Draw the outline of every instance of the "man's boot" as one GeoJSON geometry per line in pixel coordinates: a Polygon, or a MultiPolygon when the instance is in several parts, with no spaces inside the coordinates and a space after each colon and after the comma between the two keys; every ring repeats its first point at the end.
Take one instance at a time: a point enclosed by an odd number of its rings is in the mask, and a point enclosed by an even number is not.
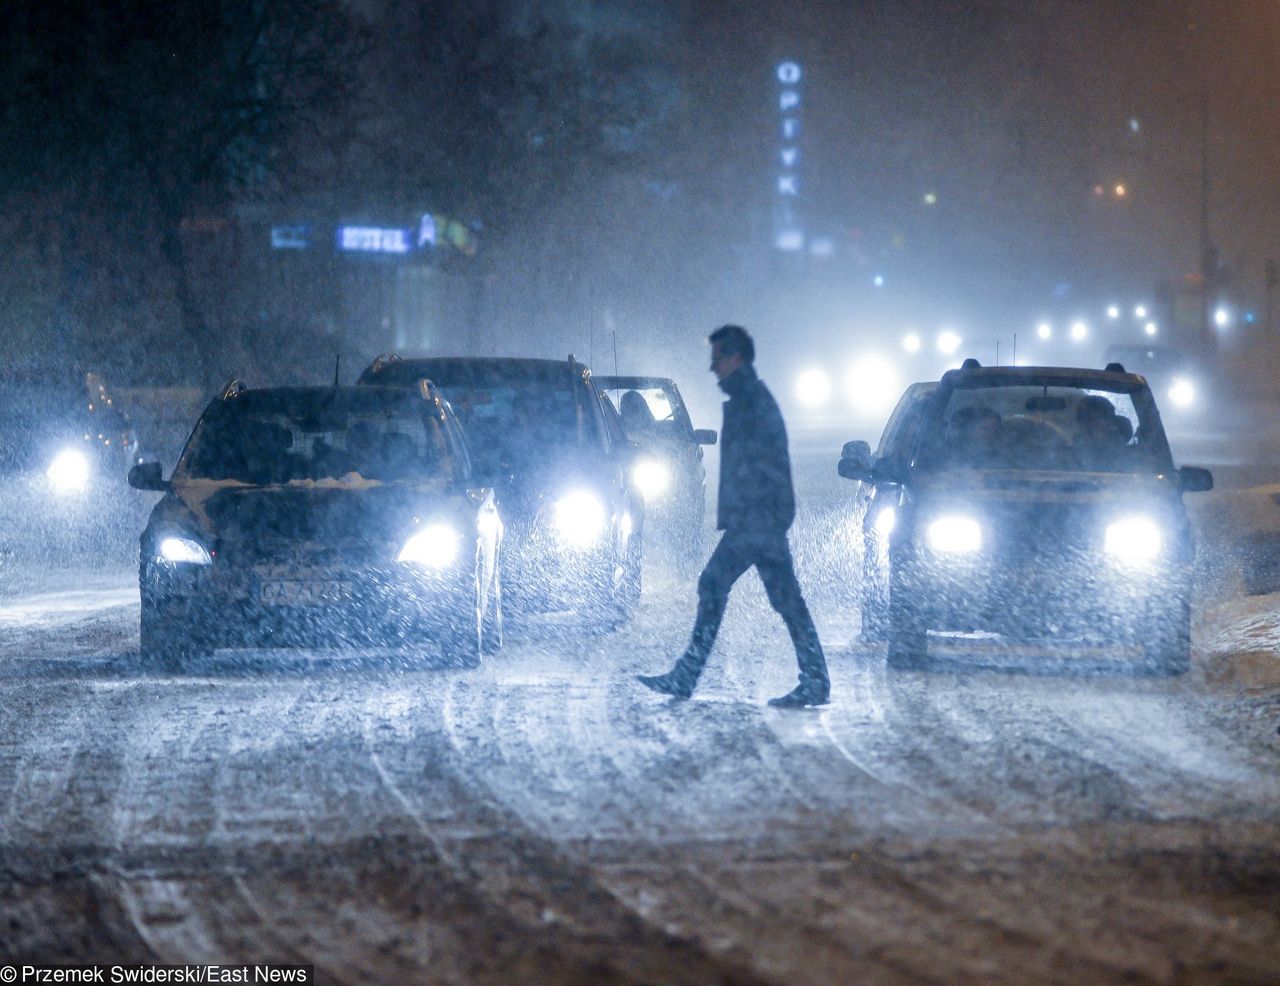
{"type": "Polygon", "coordinates": [[[687,699],[691,696],[700,672],[691,668],[686,658],[682,657],[669,672],[659,675],[637,675],[637,680],[648,688],[656,692],[680,699],[687,699]]]}

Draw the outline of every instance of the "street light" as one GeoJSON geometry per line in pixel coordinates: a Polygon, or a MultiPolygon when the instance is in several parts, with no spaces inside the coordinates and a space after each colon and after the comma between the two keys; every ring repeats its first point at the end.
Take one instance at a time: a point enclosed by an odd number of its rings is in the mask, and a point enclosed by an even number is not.
{"type": "Polygon", "coordinates": [[[1052,334],[1052,329],[1049,323],[1043,322],[1037,328],[1037,334],[1040,339],[1047,340],[1051,338],[1052,334]]]}
{"type": "Polygon", "coordinates": [[[1070,335],[1073,340],[1078,342],[1084,340],[1088,335],[1088,327],[1086,323],[1082,321],[1075,321],[1070,328],[1070,335]]]}
{"type": "Polygon", "coordinates": [[[1158,327],[1156,323],[1150,320],[1144,327],[1145,333],[1149,336],[1155,336],[1158,331],[1158,327]]]}

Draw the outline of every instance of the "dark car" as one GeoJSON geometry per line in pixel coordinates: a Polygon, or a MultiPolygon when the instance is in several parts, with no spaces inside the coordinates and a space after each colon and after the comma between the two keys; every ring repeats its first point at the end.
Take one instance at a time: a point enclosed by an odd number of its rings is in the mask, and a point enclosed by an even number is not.
{"type": "Polygon", "coordinates": [[[451,404],[468,435],[478,473],[497,490],[499,507],[505,527],[504,584],[512,611],[535,612],[574,611],[595,629],[615,627],[629,618],[640,596],[644,502],[631,472],[636,453],[587,368],[570,356],[567,360],[461,357],[404,358],[385,356],[374,361],[359,377],[359,384],[414,386],[427,378],[451,404]]]}
{"type": "Polygon", "coordinates": [[[502,531],[493,492],[474,481],[465,438],[446,402],[427,388],[305,387],[246,389],[235,382],[207,407],[186,444],[170,480],[162,481],[159,463],[138,464],[128,477],[135,488],[164,491],[142,534],[140,547],[141,651],[145,660],[168,666],[218,647],[438,643],[450,657],[467,666],[501,645],[502,606],[498,556],[502,531]]]}
{"type": "Polygon", "coordinates": [[[616,408],[628,439],[635,443],[640,452],[632,468],[634,480],[645,499],[647,536],[664,535],[683,557],[700,560],[705,519],[706,479],[702,446],[716,443],[715,430],[694,428],[676,383],[668,378],[633,376],[596,376],[596,385],[616,408]]]}
{"type": "Polygon", "coordinates": [[[1016,639],[1080,639],[1142,645],[1146,667],[1171,674],[1189,667],[1192,538],[1181,493],[1212,488],[1208,470],[1174,466],[1153,395],[1143,377],[1118,370],[982,366],[968,359],[963,368],[946,373],[934,388],[921,389],[890,424],[875,457],[865,442],[848,442],[838,467],[840,474],[870,486],[863,526],[866,573],[863,592],[864,620],[887,634],[890,667],[918,667],[926,661],[928,632],[992,632],[1016,639]]]}
{"type": "Polygon", "coordinates": [[[0,541],[13,548],[44,551],[56,547],[88,549],[121,530],[136,529],[137,517],[121,494],[129,468],[137,462],[138,444],[131,422],[119,408],[101,377],[62,367],[10,368],[0,380],[0,505],[7,520],[0,541]]]}

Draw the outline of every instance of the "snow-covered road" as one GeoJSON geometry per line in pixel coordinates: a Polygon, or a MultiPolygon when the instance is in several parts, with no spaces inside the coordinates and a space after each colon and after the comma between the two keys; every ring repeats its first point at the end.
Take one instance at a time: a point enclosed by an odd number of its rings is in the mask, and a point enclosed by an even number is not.
{"type": "Polygon", "coordinates": [[[68,574],[0,601],[0,959],[32,961],[280,961],[313,963],[324,980],[459,982],[1277,982],[1280,970],[1280,596],[1247,597],[1220,585],[1197,614],[1193,673],[1174,680],[1129,675],[1118,655],[1080,655],[955,644],[932,673],[886,673],[882,648],[856,643],[856,620],[805,534],[832,521],[804,516],[797,554],[833,670],[833,705],[799,713],[770,710],[763,700],[790,687],[795,672],[789,644],[753,576],[735,594],[718,651],[693,702],[666,702],[636,686],[632,675],[664,668],[683,645],[693,607],[691,581],[653,564],[636,622],[614,635],[584,638],[551,621],[526,629],[476,672],[437,668],[426,654],[222,652],[178,676],[143,672],[137,657],[137,599],[131,571],[68,574]]]}

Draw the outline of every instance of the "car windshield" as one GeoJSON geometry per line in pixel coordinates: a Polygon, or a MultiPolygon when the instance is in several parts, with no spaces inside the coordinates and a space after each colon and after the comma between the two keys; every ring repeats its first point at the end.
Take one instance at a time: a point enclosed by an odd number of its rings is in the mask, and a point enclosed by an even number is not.
{"type": "Polygon", "coordinates": [[[1168,471],[1172,466],[1167,442],[1151,401],[1135,400],[1135,394],[1118,390],[1100,390],[1084,385],[1019,385],[960,387],[941,392],[931,422],[926,425],[916,456],[916,467],[927,469],[995,469],[1143,473],[1168,471]]]}
{"type": "Polygon", "coordinates": [[[442,396],[447,399],[466,433],[473,460],[483,471],[530,467],[555,460],[558,451],[579,446],[586,427],[583,412],[575,396],[574,379],[567,364],[445,361],[437,364],[407,362],[391,366],[378,378],[403,383],[422,378],[429,378],[442,396]]]}
{"type": "Polygon", "coordinates": [[[638,385],[608,388],[604,392],[618,411],[629,438],[636,440],[649,436],[691,439],[692,431],[687,414],[677,398],[661,385],[638,385]]]}
{"type": "Polygon", "coordinates": [[[396,481],[452,480],[457,466],[442,425],[424,402],[396,391],[385,393],[369,390],[356,393],[308,392],[250,393],[214,404],[201,419],[178,469],[188,479],[233,480],[256,485],[270,485],[302,480],[340,479],[354,474],[369,480],[396,481]]]}

